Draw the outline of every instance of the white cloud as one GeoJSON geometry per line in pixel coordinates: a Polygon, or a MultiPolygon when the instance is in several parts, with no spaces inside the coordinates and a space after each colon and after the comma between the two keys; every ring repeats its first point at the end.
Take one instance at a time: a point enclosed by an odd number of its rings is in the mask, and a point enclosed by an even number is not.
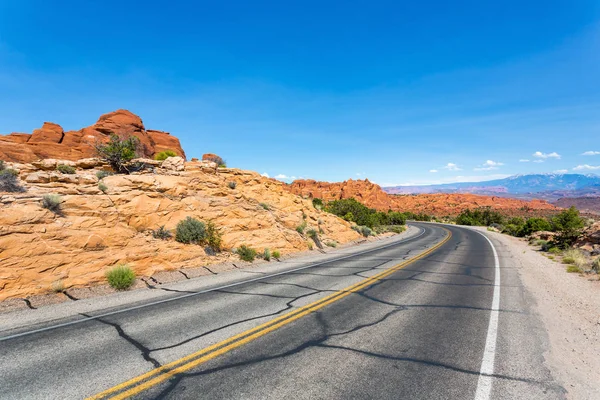
{"type": "Polygon", "coordinates": [[[298,178],[295,176],[288,176],[284,174],[279,174],[274,177],[275,179],[288,180],[294,180],[298,178]]]}
{"type": "Polygon", "coordinates": [[[582,155],[587,156],[591,156],[600,155],[600,151],[587,151],[583,153],[582,154],[582,155]]]}
{"type": "Polygon", "coordinates": [[[542,163],[545,161],[543,160],[535,160],[532,162],[537,163],[542,163]]]}
{"type": "Polygon", "coordinates": [[[457,164],[453,163],[448,163],[447,165],[442,168],[452,171],[459,171],[463,169],[459,168],[457,164]]]}
{"type": "Polygon", "coordinates": [[[497,167],[504,165],[504,164],[500,162],[496,162],[491,160],[487,160],[482,166],[474,168],[475,171],[480,171],[495,170],[499,168],[497,167]]]}
{"type": "Polygon", "coordinates": [[[593,166],[585,164],[583,165],[579,165],[573,168],[574,171],[591,170],[600,170],[600,166],[593,166]]]}
{"type": "Polygon", "coordinates": [[[536,151],[533,155],[534,157],[544,159],[552,158],[556,159],[560,159],[561,157],[558,153],[554,152],[550,153],[543,153],[539,151],[536,151]]]}
{"type": "Polygon", "coordinates": [[[519,162],[530,162],[530,160],[528,159],[520,159],[519,162]]]}
{"type": "Polygon", "coordinates": [[[270,178],[269,174],[265,172],[260,175],[264,177],[270,178]]]}
{"type": "Polygon", "coordinates": [[[357,171],[356,176],[360,177],[366,175],[366,173],[364,172],[358,172],[357,171]]]}
{"type": "Polygon", "coordinates": [[[559,170],[555,170],[554,173],[561,174],[565,174],[569,172],[568,169],[561,169],[559,170]]]}
{"type": "Polygon", "coordinates": [[[428,172],[432,173],[436,173],[439,171],[436,169],[432,169],[428,172]]]}

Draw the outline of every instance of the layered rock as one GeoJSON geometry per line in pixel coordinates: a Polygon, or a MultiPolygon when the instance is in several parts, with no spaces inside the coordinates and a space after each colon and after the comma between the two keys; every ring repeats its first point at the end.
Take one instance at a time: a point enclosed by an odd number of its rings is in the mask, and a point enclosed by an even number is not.
{"type": "Polygon", "coordinates": [[[157,153],[169,149],[174,151],[185,159],[185,154],[177,138],[166,132],[154,130],[146,130],[140,117],[126,110],[118,110],[101,116],[95,124],[77,131],[69,131],[65,132],[61,126],[55,123],[45,122],[41,128],[34,130],[32,134],[14,133],[7,135],[0,135],[0,159],[13,162],[28,163],[38,160],[51,158],[75,161],[84,158],[90,158],[96,156],[95,145],[100,142],[106,142],[113,133],[123,137],[136,136],[140,142],[140,157],[152,157],[157,153]]]}
{"type": "MultiPolygon", "coordinates": [[[[0,300],[49,292],[54,282],[60,281],[67,289],[105,282],[104,273],[110,267],[120,263],[128,263],[139,276],[151,276],[159,271],[198,267],[230,261],[239,263],[239,258],[230,251],[244,243],[260,251],[267,248],[286,254],[309,249],[309,239],[294,230],[303,222],[320,231],[321,240],[333,240],[342,243],[358,239],[359,235],[350,228],[350,224],[328,213],[315,209],[310,201],[289,193],[284,184],[252,172],[218,167],[212,162],[185,162],[175,156],[150,170],[130,175],[115,175],[104,178],[105,193],[99,190],[95,169],[85,169],[76,162],[77,174],[61,174],[51,169],[41,169],[42,165],[57,165],[65,161],[53,160],[39,164],[40,168],[30,164],[10,164],[9,167],[19,170],[22,185],[28,190],[24,193],[0,193],[0,300]],[[189,216],[214,223],[221,230],[225,252],[212,255],[201,246],[182,244],[172,240],[154,239],[150,231],[162,226],[174,232],[177,223],[189,216]],[[41,207],[41,197],[46,194],[60,194],[62,213],[56,214],[41,207]],[[270,205],[268,210],[262,207],[261,202],[270,205]]],[[[94,164],[89,159],[84,165],[94,164]]],[[[94,168],[102,167],[97,161],[94,168]]]]}
{"type": "Polygon", "coordinates": [[[481,207],[491,207],[511,215],[521,215],[525,216],[546,214],[556,212],[559,208],[541,200],[527,201],[502,197],[465,194],[431,194],[409,195],[390,195],[384,192],[379,185],[373,183],[368,180],[351,180],[335,183],[321,182],[310,180],[296,180],[287,186],[288,190],[305,198],[320,198],[327,201],[350,198],[354,198],[369,207],[382,211],[392,210],[397,211],[407,211],[415,213],[424,213],[437,216],[454,216],[466,209],[473,209],[481,207]]]}

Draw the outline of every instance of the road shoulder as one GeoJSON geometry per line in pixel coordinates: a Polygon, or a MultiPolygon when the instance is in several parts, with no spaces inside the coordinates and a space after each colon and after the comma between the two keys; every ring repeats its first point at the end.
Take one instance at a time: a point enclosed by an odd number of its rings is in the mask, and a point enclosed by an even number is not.
{"type": "Polygon", "coordinates": [[[564,265],[546,258],[524,240],[493,232],[484,232],[487,236],[500,243],[505,251],[504,257],[509,257],[514,260],[512,264],[518,271],[520,279],[532,302],[531,309],[542,322],[547,333],[548,346],[544,354],[545,362],[552,374],[567,391],[567,398],[578,399],[600,398],[600,284],[598,280],[592,281],[576,274],[567,274],[564,265]]]}

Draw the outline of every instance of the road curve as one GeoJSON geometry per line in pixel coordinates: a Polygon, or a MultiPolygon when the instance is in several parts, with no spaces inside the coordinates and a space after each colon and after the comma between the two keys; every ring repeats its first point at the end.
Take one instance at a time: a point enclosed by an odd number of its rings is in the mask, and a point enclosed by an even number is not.
{"type": "Polygon", "coordinates": [[[543,353],[547,347],[544,329],[530,309],[530,298],[520,283],[516,260],[503,257],[504,252],[481,233],[459,227],[415,223],[421,234],[388,246],[268,277],[202,293],[175,293],[171,301],[145,305],[136,309],[112,310],[110,314],[60,326],[38,326],[34,332],[22,331],[0,336],[0,398],[107,398],[308,399],[357,398],[400,399],[504,399],[563,399],[564,391],[544,365],[543,353]]]}

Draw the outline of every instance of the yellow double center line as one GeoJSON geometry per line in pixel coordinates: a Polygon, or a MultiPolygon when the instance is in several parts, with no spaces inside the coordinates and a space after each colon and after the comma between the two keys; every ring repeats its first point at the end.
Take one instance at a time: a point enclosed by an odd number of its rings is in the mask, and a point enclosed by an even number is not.
{"type": "Polygon", "coordinates": [[[225,340],[141,375],[88,398],[96,400],[103,399],[124,399],[138,394],[177,375],[252,341],[294,321],[318,310],[351,294],[363,289],[403,268],[411,263],[428,255],[446,243],[451,237],[451,232],[446,229],[447,235],[445,239],[431,248],[417,256],[348,287],[307,305],[299,308],[251,329],[231,337],[225,340]]]}

